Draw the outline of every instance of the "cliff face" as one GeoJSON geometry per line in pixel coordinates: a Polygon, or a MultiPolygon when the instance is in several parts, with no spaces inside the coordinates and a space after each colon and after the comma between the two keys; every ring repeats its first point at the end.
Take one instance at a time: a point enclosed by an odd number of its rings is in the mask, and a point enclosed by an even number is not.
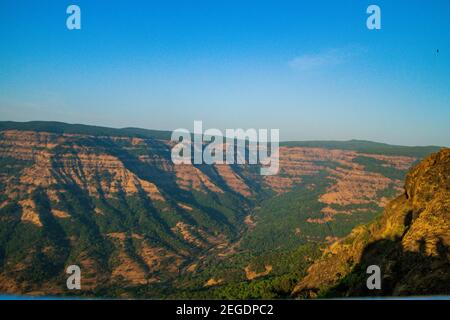
{"type": "Polygon", "coordinates": [[[250,196],[244,179],[231,170],[225,173],[189,165],[174,166],[170,159],[170,143],[166,140],[78,134],[60,134],[30,131],[7,130],[0,133],[0,291],[10,293],[56,294],[64,291],[65,266],[72,264],[79,264],[85,276],[83,284],[85,289],[93,289],[116,284],[131,286],[169,281],[179,275],[187,261],[197,254],[220,245],[224,247],[243,230],[240,223],[246,215],[250,201],[243,196],[250,196]],[[209,202],[203,201],[204,197],[211,197],[209,202]]]}
{"type": "Polygon", "coordinates": [[[318,297],[392,295],[415,295],[450,294],[450,262],[449,258],[450,236],[450,149],[443,149],[439,152],[431,155],[411,170],[407,176],[404,193],[388,204],[383,215],[376,221],[365,226],[355,228],[350,235],[334,243],[325,250],[322,257],[309,268],[307,276],[295,287],[293,295],[299,297],[318,297]],[[369,265],[377,265],[381,268],[382,282],[382,290],[368,290],[366,286],[367,277],[366,270],[369,265]]]}

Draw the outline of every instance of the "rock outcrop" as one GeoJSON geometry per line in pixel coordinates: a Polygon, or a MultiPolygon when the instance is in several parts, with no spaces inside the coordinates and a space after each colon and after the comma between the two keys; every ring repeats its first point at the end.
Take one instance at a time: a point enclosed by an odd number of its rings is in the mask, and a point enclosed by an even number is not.
{"type": "Polygon", "coordinates": [[[350,235],[334,243],[324,250],[322,257],[309,268],[307,276],[294,288],[293,296],[302,298],[323,297],[382,296],[431,295],[450,294],[450,260],[449,256],[450,238],[450,149],[443,150],[428,157],[410,171],[406,179],[404,193],[388,204],[383,215],[377,220],[367,225],[355,228],[350,235]],[[381,289],[369,290],[365,282],[369,276],[366,272],[369,265],[377,265],[381,268],[382,284],[381,289]]]}

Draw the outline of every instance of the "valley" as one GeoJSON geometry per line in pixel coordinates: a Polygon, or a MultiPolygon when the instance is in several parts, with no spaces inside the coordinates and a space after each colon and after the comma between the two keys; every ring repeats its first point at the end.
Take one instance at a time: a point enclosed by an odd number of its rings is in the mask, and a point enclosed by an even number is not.
{"type": "Polygon", "coordinates": [[[118,129],[48,122],[13,123],[0,121],[0,292],[10,294],[153,298],[220,298],[235,299],[288,297],[326,247],[345,237],[355,228],[379,217],[390,200],[403,193],[404,179],[409,169],[438,148],[393,146],[364,141],[332,142],[289,142],[280,144],[279,174],[271,176],[260,176],[258,165],[213,165],[173,164],[170,157],[171,147],[170,132],[130,128],[118,129]],[[65,267],[72,264],[79,265],[82,271],[82,290],[76,293],[65,288],[65,267]]]}

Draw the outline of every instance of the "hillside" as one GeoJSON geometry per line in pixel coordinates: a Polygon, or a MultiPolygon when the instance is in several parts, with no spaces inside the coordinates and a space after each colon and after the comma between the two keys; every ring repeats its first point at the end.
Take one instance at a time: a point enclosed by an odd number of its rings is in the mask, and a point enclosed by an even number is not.
{"type": "Polygon", "coordinates": [[[389,147],[388,155],[374,149],[365,151],[314,146],[281,146],[280,151],[280,173],[275,176],[259,176],[257,167],[246,165],[174,165],[169,157],[172,144],[168,139],[169,132],[131,128],[117,129],[50,122],[32,122],[28,123],[0,122],[0,292],[30,294],[72,294],[65,289],[65,266],[79,264],[83,273],[83,291],[77,294],[93,296],[174,297],[175,293],[189,297],[209,297],[217,289],[217,295],[232,298],[247,291],[255,298],[274,297],[264,281],[277,284],[282,295],[288,293],[317,255],[319,246],[345,236],[357,225],[369,222],[379,215],[390,199],[402,191],[402,181],[408,169],[420,160],[419,155],[430,149],[417,147],[389,147]]]}
{"type": "Polygon", "coordinates": [[[334,297],[386,295],[391,296],[414,295],[450,295],[450,279],[450,149],[445,149],[428,157],[407,174],[404,193],[388,204],[382,216],[373,223],[355,228],[350,235],[334,243],[325,250],[322,257],[310,267],[306,276],[295,288],[293,294],[300,297],[334,297]],[[377,265],[381,267],[382,281],[382,290],[368,290],[366,286],[366,270],[369,265],[377,265]]]}

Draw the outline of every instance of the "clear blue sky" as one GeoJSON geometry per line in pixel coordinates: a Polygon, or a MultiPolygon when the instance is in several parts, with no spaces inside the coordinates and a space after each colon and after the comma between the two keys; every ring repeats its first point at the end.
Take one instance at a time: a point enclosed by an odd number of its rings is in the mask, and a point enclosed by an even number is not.
{"type": "Polygon", "coordinates": [[[231,0],[185,1],[1,0],[0,5],[0,120],[53,120],[118,127],[131,126],[158,129],[192,128],[194,120],[203,120],[206,128],[280,128],[281,140],[342,139],[364,139],[406,145],[450,145],[450,0],[356,1],[236,1],[231,0]],[[82,15],[82,30],[69,32],[66,27],[66,7],[71,4],[80,5],[82,15]],[[373,3],[381,6],[382,30],[372,32],[366,28],[366,7],[373,3]]]}

